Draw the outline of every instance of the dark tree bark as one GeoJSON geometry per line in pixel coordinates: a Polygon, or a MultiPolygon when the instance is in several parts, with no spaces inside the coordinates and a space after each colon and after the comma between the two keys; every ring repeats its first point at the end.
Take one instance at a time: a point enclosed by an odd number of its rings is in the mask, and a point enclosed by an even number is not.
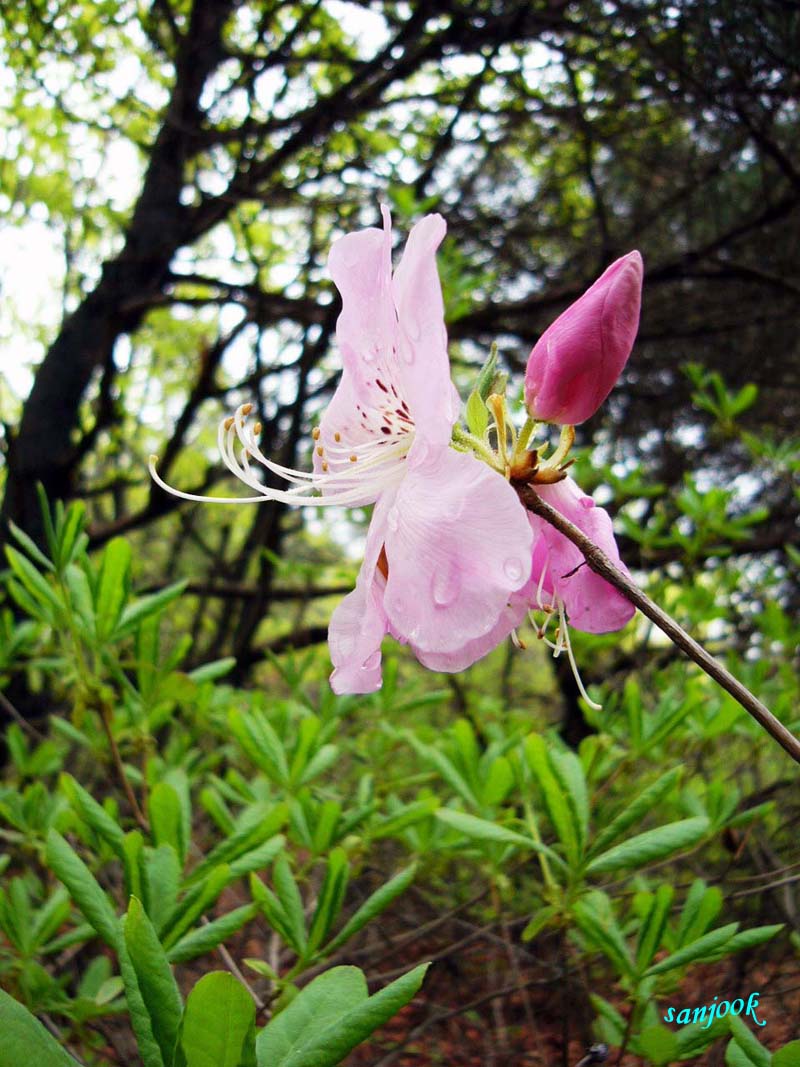
{"type": "Polygon", "coordinates": [[[193,153],[202,114],[199,103],[204,84],[223,56],[222,28],[234,6],[234,0],[217,0],[213,3],[196,2],[185,36],[180,39],[175,66],[175,81],[163,124],[154,145],[144,183],[119,255],[105,265],[98,285],[66,320],[40,366],[8,456],[8,476],[1,517],[13,520],[41,544],[44,536],[35,487],[40,481],[50,499],[70,499],[81,451],[76,442],[80,405],[95,370],[110,366],[116,339],[138,327],[151,301],[161,292],[173,256],[189,236],[189,211],[180,203],[185,163],[193,153]]]}

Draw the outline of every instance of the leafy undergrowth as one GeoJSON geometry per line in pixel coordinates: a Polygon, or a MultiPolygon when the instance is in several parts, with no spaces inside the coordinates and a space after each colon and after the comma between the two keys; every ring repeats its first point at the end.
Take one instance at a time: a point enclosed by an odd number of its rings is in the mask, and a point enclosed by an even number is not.
{"type": "MultiPolygon", "coordinates": [[[[230,1067],[307,1067],[522,1063],[574,1067],[592,1042],[605,1042],[624,1064],[704,1063],[729,1067],[796,1067],[795,1021],[798,1015],[797,793],[793,768],[732,702],[672,658],[605,690],[603,712],[584,710],[586,735],[573,750],[547,721],[552,702],[533,666],[516,704],[490,695],[494,660],[451,692],[401,662],[388,662],[382,692],[365,698],[335,698],[322,679],[318,657],[284,657],[250,690],[224,684],[230,660],[182,670],[189,643],[180,637],[180,585],[140,598],[131,593],[131,552],[124,541],[111,541],[97,559],[88,559],[79,508],[53,516],[49,558],[20,537],[4,581],[24,617],[4,612],[0,682],[24,675],[46,713],[34,724],[15,721],[5,730],[6,760],[0,793],[0,981],[0,1067],[17,1067],[38,1047],[38,1065],[205,1067],[209,1041],[230,1067]],[[763,1029],[745,1016],[680,1027],[664,1024],[666,1009],[747,997],[758,991],[763,1029]]],[[[790,725],[797,709],[797,679],[776,654],[768,670],[753,664],[761,691],[790,725]]],[[[789,648],[793,624],[773,610],[789,648]]],[[[597,658],[609,651],[601,639],[592,646],[597,658]]]]}

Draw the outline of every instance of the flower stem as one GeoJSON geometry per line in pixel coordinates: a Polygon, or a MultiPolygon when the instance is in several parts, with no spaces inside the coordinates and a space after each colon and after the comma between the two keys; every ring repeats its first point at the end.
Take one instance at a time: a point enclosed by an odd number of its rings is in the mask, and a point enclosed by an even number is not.
{"type": "Polygon", "coordinates": [[[737,679],[714,657],[682,628],[675,620],[658,606],[627,576],[617,569],[604,552],[571,522],[548,504],[529,486],[517,486],[517,491],[525,507],[547,521],[579,548],[591,570],[611,584],[669,637],[671,641],[735,699],[784,749],[796,762],[800,764],[800,741],[737,679]]]}

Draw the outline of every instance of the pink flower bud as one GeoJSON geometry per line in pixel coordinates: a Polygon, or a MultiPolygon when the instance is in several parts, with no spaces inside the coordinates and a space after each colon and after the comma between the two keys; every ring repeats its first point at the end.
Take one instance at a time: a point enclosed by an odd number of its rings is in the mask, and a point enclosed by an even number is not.
{"type": "Polygon", "coordinates": [[[593,415],[612,389],[629,356],[639,323],[643,269],[642,257],[638,251],[633,251],[612,263],[595,283],[547,328],[532,350],[528,360],[525,379],[525,399],[529,413],[537,420],[576,426],[593,415]]]}

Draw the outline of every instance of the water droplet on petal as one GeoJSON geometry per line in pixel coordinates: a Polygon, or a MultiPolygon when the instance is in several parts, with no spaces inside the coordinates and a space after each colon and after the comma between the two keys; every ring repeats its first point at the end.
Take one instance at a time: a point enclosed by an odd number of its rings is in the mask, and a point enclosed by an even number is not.
{"type": "Polygon", "coordinates": [[[405,318],[403,324],[405,327],[405,331],[410,338],[415,341],[420,339],[422,334],[422,327],[420,321],[416,318],[410,315],[405,318]]]}
{"type": "Polygon", "coordinates": [[[415,357],[414,349],[408,344],[403,344],[401,347],[401,352],[403,360],[407,365],[413,364],[415,357]]]}
{"type": "Polygon", "coordinates": [[[349,633],[339,633],[335,639],[334,648],[336,655],[342,659],[346,659],[351,656],[355,648],[356,641],[354,636],[349,633]]]}
{"type": "Polygon", "coordinates": [[[435,573],[432,583],[432,594],[434,602],[438,607],[446,607],[453,603],[458,595],[461,585],[461,579],[457,568],[453,563],[449,563],[435,573]]]}
{"type": "Polygon", "coordinates": [[[396,506],[392,506],[387,514],[387,518],[386,519],[389,529],[393,532],[398,529],[400,521],[400,515],[399,510],[396,506]]]}
{"type": "Polygon", "coordinates": [[[361,669],[365,671],[371,671],[375,669],[380,665],[381,659],[381,652],[379,648],[373,652],[361,665],[361,669]]]}
{"type": "Polygon", "coordinates": [[[505,560],[503,567],[505,575],[510,581],[515,582],[520,580],[524,573],[522,564],[517,558],[511,557],[505,560]]]}

